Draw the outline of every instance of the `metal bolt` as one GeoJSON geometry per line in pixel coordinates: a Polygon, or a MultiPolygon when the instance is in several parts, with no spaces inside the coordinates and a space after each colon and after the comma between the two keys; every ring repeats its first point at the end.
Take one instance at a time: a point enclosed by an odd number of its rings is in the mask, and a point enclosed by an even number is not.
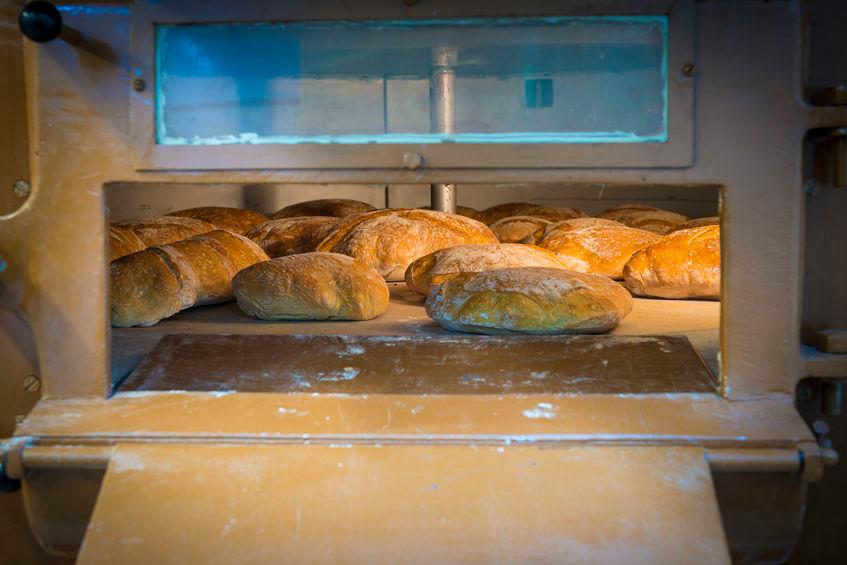
{"type": "Polygon", "coordinates": [[[19,179],[14,182],[12,189],[14,195],[20,198],[24,198],[28,197],[31,191],[31,185],[27,180],[19,179]]]}
{"type": "Polygon", "coordinates": [[[409,170],[414,170],[418,169],[421,165],[423,160],[421,155],[417,153],[412,152],[403,154],[402,162],[404,167],[409,170]]]}
{"type": "Polygon", "coordinates": [[[28,375],[24,378],[23,387],[26,392],[34,393],[40,391],[41,385],[40,378],[36,375],[28,375]]]}
{"type": "Polygon", "coordinates": [[[693,63],[687,63],[683,65],[682,70],[683,75],[687,77],[690,77],[694,75],[695,67],[693,63]]]}
{"type": "Polygon", "coordinates": [[[146,82],[140,77],[134,77],[131,82],[132,89],[137,92],[141,92],[145,90],[146,86],[146,82]]]}

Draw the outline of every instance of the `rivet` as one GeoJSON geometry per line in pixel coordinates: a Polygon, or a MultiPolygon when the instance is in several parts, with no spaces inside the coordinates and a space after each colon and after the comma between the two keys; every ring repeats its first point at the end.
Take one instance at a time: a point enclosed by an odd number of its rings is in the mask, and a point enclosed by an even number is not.
{"type": "Polygon", "coordinates": [[[14,182],[12,189],[14,195],[20,198],[24,198],[28,197],[31,191],[31,185],[27,180],[19,179],[14,182]]]}
{"type": "Polygon", "coordinates": [[[23,385],[24,391],[32,393],[39,392],[41,387],[41,383],[40,378],[36,375],[27,375],[24,379],[23,385]]]}
{"type": "Polygon", "coordinates": [[[693,63],[685,63],[682,68],[682,72],[684,76],[689,77],[693,76],[694,75],[695,67],[693,63]]]}
{"type": "Polygon", "coordinates": [[[403,167],[409,170],[414,170],[418,169],[421,165],[423,161],[422,156],[419,154],[414,152],[404,153],[402,160],[403,167]]]}
{"type": "Polygon", "coordinates": [[[132,87],[136,92],[140,92],[144,91],[146,87],[146,83],[143,78],[139,77],[134,77],[131,82],[132,87]]]}

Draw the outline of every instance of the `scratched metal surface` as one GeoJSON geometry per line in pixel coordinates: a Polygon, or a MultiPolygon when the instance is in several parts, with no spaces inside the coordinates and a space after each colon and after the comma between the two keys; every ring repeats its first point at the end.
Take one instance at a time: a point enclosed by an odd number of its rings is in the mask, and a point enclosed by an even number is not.
{"type": "Polygon", "coordinates": [[[716,392],[716,383],[687,338],[676,336],[578,336],[534,337],[453,335],[447,336],[255,335],[174,335],[165,336],[121,385],[118,392],[170,390],[258,392],[304,392],[362,394],[490,394],[629,393],[637,394],[679,392],[701,393],[716,392]]]}

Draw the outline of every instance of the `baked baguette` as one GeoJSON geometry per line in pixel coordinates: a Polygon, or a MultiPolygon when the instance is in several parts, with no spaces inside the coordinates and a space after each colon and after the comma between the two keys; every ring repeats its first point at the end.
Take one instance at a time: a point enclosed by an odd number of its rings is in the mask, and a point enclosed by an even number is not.
{"type": "Polygon", "coordinates": [[[147,247],[141,239],[131,230],[126,228],[114,226],[110,226],[109,233],[110,262],[118,258],[144,249],[147,247]]]}
{"type": "Polygon", "coordinates": [[[131,231],[143,242],[146,247],[167,244],[217,229],[214,225],[197,219],[174,216],[162,216],[158,217],[139,217],[114,223],[111,225],[116,227],[125,228],[131,231]]]}
{"type": "Polygon", "coordinates": [[[534,244],[541,239],[547,234],[553,231],[566,231],[572,229],[587,227],[592,227],[615,226],[625,227],[624,225],[613,220],[599,218],[583,217],[579,217],[550,223],[541,227],[534,232],[523,239],[520,243],[525,243],[534,244]]]}
{"type": "Polygon", "coordinates": [[[720,227],[715,225],[676,231],[660,238],[635,254],[626,265],[623,272],[625,283],[628,289],[636,295],[678,299],[689,298],[719,299],[721,271],[720,258],[720,227]]]}
{"type": "Polygon", "coordinates": [[[623,287],[607,278],[555,268],[530,267],[497,269],[476,273],[461,273],[447,279],[441,284],[432,287],[425,304],[427,314],[447,329],[474,333],[493,334],[516,333],[549,334],[599,333],[613,329],[632,310],[632,298],[623,287]]]}
{"type": "Polygon", "coordinates": [[[497,268],[534,267],[566,268],[562,260],[553,252],[532,245],[502,244],[462,245],[438,250],[414,261],[405,272],[405,280],[408,288],[421,294],[427,294],[431,285],[440,283],[447,278],[458,273],[483,271],[497,268]]]}
{"type": "Polygon", "coordinates": [[[268,217],[260,213],[250,210],[228,207],[199,207],[169,213],[168,216],[183,217],[197,219],[211,224],[218,228],[240,234],[242,235],[255,225],[268,221],[268,217]]]}
{"type": "Polygon", "coordinates": [[[375,210],[373,206],[365,202],[349,199],[319,199],[310,201],[296,203],[285,207],[273,214],[272,219],[280,219],[304,216],[320,216],[343,217],[375,210]]]}
{"type": "Polygon", "coordinates": [[[380,315],[387,309],[389,298],[389,288],[379,273],[358,260],[344,255],[332,253],[304,253],[275,259],[255,264],[239,272],[233,280],[232,284],[239,307],[248,315],[265,320],[368,320],[380,315]]]}
{"type": "Polygon", "coordinates": [[[603,226],[551,231],[539,240],[537,245],[555,252],[569,269],[580,272],[601,275],[617,279],[622,279],[624,264],[638,251],[659,237],[653,233],[624,226],[603,226]]]}
{"type": "Polygon", "coordinates": [[[197,305],[227,301],[233,298],[231,280],[238,271],[254,263],[267,260],[267,255],[254,243],[245,237],[223,230],[217,230],[166,245],[156,246],[122,257],[111,263],[111,324],[116,327],[149,326],[182,310],[197,305]]]}
{"type": "Polygon", "coordinates": [[[415,259],[442,248],[465,244],[497,243],[496,237],[490,229],[480,222],[462,216],[429,210],[411,209],[387,209],[354,216],[341,222],[335,230],[317,246],[317,251],[340,253],[358,258],[368,266],[374,268],[388,281],[402,281],[407,268],[415,259]]]}
{"type": "Polygon", "coordinates": [[[320,241],[327,237],[338,223],[340,219],[327,216],[306,216],[300,217],[272,220],[255,226],[244,235],[254,241],[272,258],[315,251],[320,241]]]}
{"type": "Polygon", "coordinates": [[[712,225],[720,225],[720,216],[714,216],[710,217],[706,217],[691,219],[676,226],[671,232],[686,229],[690,229],[698,227],[702,227],[712,225]]]}
{"type": "Polygon", "coordinates": [[[531,216],[513,216],[500,219],[494,222],[489,226],[501,243],[515,243],[520,242],[537,231],[553,223],[548,220],[531,216]]]}

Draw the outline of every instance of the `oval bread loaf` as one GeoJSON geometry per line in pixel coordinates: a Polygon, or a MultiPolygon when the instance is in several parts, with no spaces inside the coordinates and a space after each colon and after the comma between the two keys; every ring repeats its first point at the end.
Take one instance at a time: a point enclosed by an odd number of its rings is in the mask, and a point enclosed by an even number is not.
{"type": "Polygon", "coordinates": [[[147,247],[141,239],[131,230],[126,228],[114,226],[110,226],[109,233],[110,262],[116,259],[144,249],[147,247]]]}
{"type": "Polygon", "coordinates": [[[304,253],[275,259],[250,266],[237,274],[232,283],[239,307],[247,314],[265,320],[368,320],[380,315],[386,310],[389,299],[389,290],[381,275],[355,258],[333,253],[304,253]]]}
{"type": "Polygon", "coordinates": [[[523,214],[547,220],[553,222],[577,218],[586,217],[586,214],[580,210],[564,207],[537,207],[539,208],[528,210],[523,214]]]}
{"type": "Polygon", "coordinates": [[[490,225],[499,219],[514,216],[528,215],[524,212],[539,208],[539,205],[528,202],[509,202],[492,206],[480,211],[480,216],[479,220],[485,224],[490,225]]]}
{"type": "Polygon", "coordinates": [[[315,251],[319,243],[328,236],[340,220],[334,217],[324,216],[304,216],[269,221],[254,227],[244,235],[255,242],[272,258],[315,251]]]}
{"type": "Polygon", "coordinates": [[[555,252],[569,269],[580,272],[595,274],[618,279],[622,278],[624,264],[638,251],[656,239],[657,234],[624,226],[603,226],[549,231],[536,245],[555,252]]]}
{"type": "Polygon", "coordinates": [[[167,216],[192,218],[209,223],[218,228],[243,235],[247,231],[255,225],[268,221],[269,218],[260,213],[250,210],[228,207],[198,207],[169,213],[167,216]]]}
{"type": "Polygon", "coordinates": [[[682,223],[688,220],[687,216],[641,204],[625,204],[605,211],[598,215],[599,218],[611,219],[633,228],[645,230],[662,235],[669,232],[682,223]]]}
{"type": "Polygon", "coordinates": [[[531,216],[513,216],[500,219],[492,223],[490,227],[500,242],[505,243],[515,243],[520,242],[537,231],[551,224],[551,221],[531,216]]]}
{"type": "Polygon", "coordinates": [[[114,223],[113,226],[127,229],[133,232],[147,247],[166,244],[204,233],[208,233],[217,229],[214,225],[197,219],[174,216],[162,216],[158,217],[139,217],[114,223]]]}
{"type": "Polygon", "coordinates": [[[477,272],[499,268],[522,267],[541,267],[566,268],[563,262],[555,253],[533,245],[515,244],[483,244],[481,245],[462,245],[438,250],[414,261],[406,270],[405,277],[408,288],[425,295],[433,284],[439,284],[449,277],[461,272],[477,272]]]}
{"type": "Polygon", "coordinates": [[[711,217],[706,217],[691,219],[678,225],[670,231],[675,231],[713,225],[720,225],[720,216],[713,216],[711,217]]]}
{"type": "MultiPolygon", "coordinates": [[[[457,205],[456,208],[456,214],[464,216],[479,221],[481,217],[481,212],[477,209],[465,206],[457,205]]],[[[433,208],[430,206],[425,206],[418,209],[430,210],[433,208]]]]}
{"type": "Polygon", "coordinates": [[[532,267],[497,269],[475,273],[462,273],[449,278],[439,285],[432,287],[425,304],[427,314],[447,329],[474,333],[493,334],[514,333],[551,334],[599,333],[613,329],[632,310],[632,298],[623,287],[607,278],[555,268],[532,267]]]}
{"type": "Polygon", "coordinates": [[[272,219],[280,219],[305,216],[320,216],[343,217],[375,210],[373,206],[365,202],[349,199],[317,199],[319,200],[306,201],[293,204],[285,207],[273,214],[272,219]]]}
{"type": "Polygon", "coordinates": [[[560,221],[548,224],[539,228],[532,234],[523,239],[521,242],[533,244],[542,239],[544,236],[553,231],[558,231],[563,232],[568,230],[589,227],[598,227],[611,226],[626,227],[618,221],[599,218],[583,217],[579,217],[560,221]]]}
{"type": "Polygon", "coordinates": [[[720,295],[721,268],[720,263],[720,227],[713,225],[677,231],[660,238],[635,254],[626,265],[623,272],[626,286],[636,295],[678,299],[687,298],[699,298],[718,299],[720,295]]]}
{"type": "Polygon", "coordinates": [[[497,243],[496,237],[490,229],[480,222],[462,216],[429,210],[411,209],[387,209],[359,215],[346,219],[325,239],[318,246],[317,251],[340,253],[354,257],[376,270],[388,281],[402,281],[406,270],[413,261],[436,250],[461,244],[497,243]]]}
{"type": "Polygon", "coordinates": [[[227,301],[233,298],[231,280],[238,271],[254,263],[268,259],[267,255],[254,243],[245,237],[223,230],[217,230],[177,242],[153,247],[122,257],[111,263],[111,324],[116,327],[149,326],[188,307],[227,301]]]}

